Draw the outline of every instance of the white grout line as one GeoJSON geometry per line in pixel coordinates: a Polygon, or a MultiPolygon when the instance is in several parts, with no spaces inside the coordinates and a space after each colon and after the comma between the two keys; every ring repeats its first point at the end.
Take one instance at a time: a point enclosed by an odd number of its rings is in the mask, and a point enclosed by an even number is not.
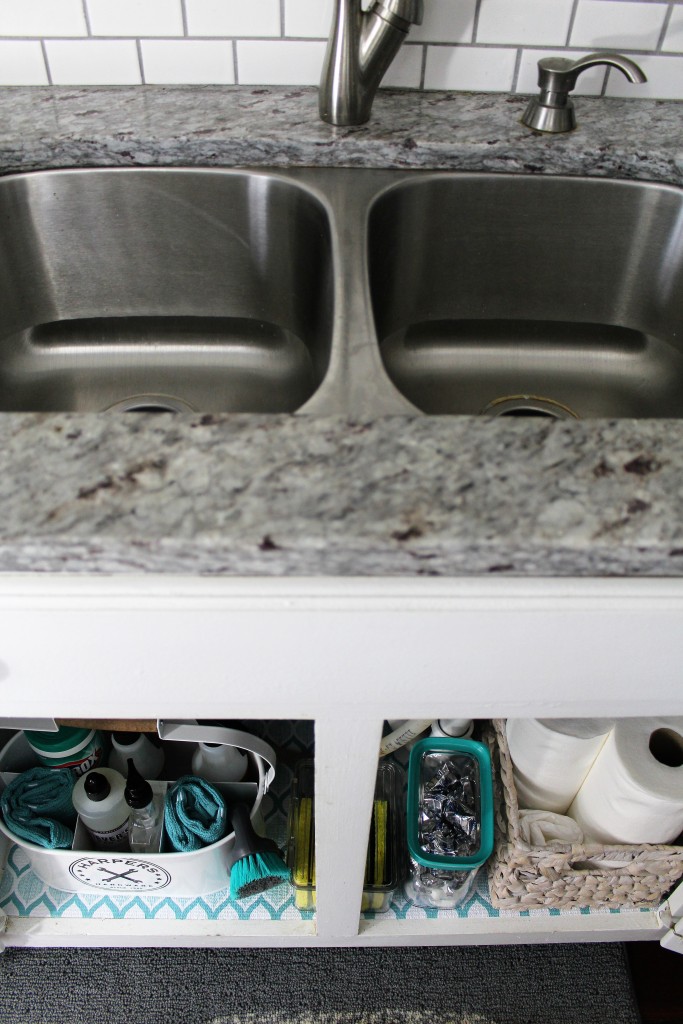
{"type": "Polygon", "coordinates": [[[41,48],[45,65],[48,81],[48,85],[53,85],[52,75],[46,47],[45,40],[41,40],[41,48]]]}
{"type": "Polygon", "coordinates": [[[570,17],[565,44],[566,48],[570,46],[571,35],[573,30],[574,25],[578,9],[579,0],[574,0],[570,17]]]}
{"type": "Polygon", "coordinates": [[[664,20],[658,41],[655,50],[657,52],[661,52],[670,22],[676,5],[670,3],[666,14],[664,20]]]}
{"type": "Polygon", "coordinates": [[[141,39],[139,37],[136,41],[136,46],[138,58],[140,72],[141,78],[141,82],[143,85],[146,84],[144,63],[143,59],[141,43],[141,39]]]}
{"type": "Polygon", "coordinates": [[[421,64],[419,90],[424,92],[425,86],[426,69],[428,48],[427,44],[421,44],[422,46],[421,64]]]}
{"type": "Polygon", "coordinates": [[[84,17],[86,25],[88,37],[92,35],[91,26],[89,12],[87,4],[87,0],[82,0],[82,5],[84,17]]]}
{"type": "Polygon", "coordinates": [[[234,81],[236,85],[240,84],[239,81],[239,67],[238,60],[237,41],[233,39],[232,44],[233,66],[233,73],[234,81]]]}
{"type": "Polygon", "coordinates": [[[480,16],[481,4],[482,0],[476,0],[476,5],[474,15],[472,33],[471,39],[472,43],[476,43],[477,37],[479,20],[480,16]]]}
{"type": "Polygon", "coordinates": [[[510,91],[513,95],[517,92],[517,88],[522,58],[522,47],[518,47],[513,74],[512,83],[510,91]]]}

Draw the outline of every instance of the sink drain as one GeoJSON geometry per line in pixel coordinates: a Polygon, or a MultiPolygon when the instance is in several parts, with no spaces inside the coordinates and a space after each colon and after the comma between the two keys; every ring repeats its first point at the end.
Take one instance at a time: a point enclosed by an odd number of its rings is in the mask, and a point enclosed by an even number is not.
{"type": "Polygon", "coordinates": [[[498,398],[487,404],[481,411],[481,415],[486,415],[492,417],[512,416],[521,417],[537,417],[557,419],[579,419],[578,415],[570,408],[562,403],[548,398],[532,395],[512,395],[498,398]]]}
{"type": "Polygon", "coordinates": [[[196,412],[192,406],[180,399],[173,396],[154,394],[144,394],[126,398],[110,405],[104,411],[158,413],[196,412]]]}

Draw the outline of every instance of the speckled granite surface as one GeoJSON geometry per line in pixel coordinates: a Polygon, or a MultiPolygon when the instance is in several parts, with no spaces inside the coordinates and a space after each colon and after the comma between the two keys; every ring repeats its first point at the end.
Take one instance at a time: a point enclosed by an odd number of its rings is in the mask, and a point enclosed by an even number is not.
{"type": "MultiPolygon", "coordinates": [[[[552,422],[397,416],[359,423],[309,416],[146,416],[1,414],[0,425],[0,571],[145,572],[268,575],[442,575],[499,573],[541,575],[683,575],[683,422],[669,420],[552,422]]],[[[57,166],[157,164],[237,165],[336,164],[586,174],[683,182],[683,106],[675,103],[577,99],[582,130],[557,140],[531,135],[517,123],[524,99],[450,94],[382,93],[369,126],[340,132],[316,121],[314,89],[4,89],[0,165],[5,171],[57,166]]]]}
{"type": "Polygon", "coordinates": [[[510,172],[567,173],[683,182],[683,105],[679,103],[578,97],[576,102],[579,131],[551,138],[528,130],[519,122],[527,100],[521,96],[380,90],[368,126],[335,129],[317,119],[317,89],[225,87],[98,87],[94,88],[4,88],[0,129],[0,162],[5,170],[84,165],[287,165],[423,167],[510,172]]]}
{"type": "Polygon", "coordinates": [[[333,418],[264,416],[186,417],[74,415],[42,416],[8,414],[0,417],[0,564],[4,571],[169,572],[246,575],[447,575],[489,573],[556,575],[683,575],[683,428],[664,421],[562,422],[483,421],[464,417],[415,418],[389,417],[361,424],[333,418]]]}

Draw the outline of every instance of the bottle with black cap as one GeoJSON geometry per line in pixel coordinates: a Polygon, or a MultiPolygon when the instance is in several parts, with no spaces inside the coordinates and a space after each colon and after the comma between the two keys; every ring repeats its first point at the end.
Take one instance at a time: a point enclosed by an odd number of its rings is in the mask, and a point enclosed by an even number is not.
{"type": "Polygon", "coordinates": [[[130,811],[129,824],[129,844],[131,851],[139,853],[149,853],[158,852],[160,848],[164,806],[161,794],[155,795],[149,782],[143,778],[137,770],[133,758],[128,758],[128,772],[125,790],[125,800],[130,811]]]}
{"type": "Polygon", "coordinates": [[[74,806],[81,820],[91,836],[93,843],[97,849],[119,852],[128,850],[128,828],[129,808],[125,799],[125,780],[119,772],[108,768],[98,768],[87,773],[79,778],[74,787],[72,798],[74,806]]]}

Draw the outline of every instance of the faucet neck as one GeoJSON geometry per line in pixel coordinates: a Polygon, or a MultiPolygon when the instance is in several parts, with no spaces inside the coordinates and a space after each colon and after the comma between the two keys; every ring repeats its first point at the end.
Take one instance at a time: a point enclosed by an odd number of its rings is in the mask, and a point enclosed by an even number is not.
{"type": "Polygon", "coordinates": [[[341,126],[364,124],[369,118],[375,94],[382,78],[406,36],[410,23],[392,9],[398,0],[377,1],[369,11],[362,12],[361,0],[336,0],[332,25],[319,90],[319,109],[321,118],[328,123],[341,126]]]}

